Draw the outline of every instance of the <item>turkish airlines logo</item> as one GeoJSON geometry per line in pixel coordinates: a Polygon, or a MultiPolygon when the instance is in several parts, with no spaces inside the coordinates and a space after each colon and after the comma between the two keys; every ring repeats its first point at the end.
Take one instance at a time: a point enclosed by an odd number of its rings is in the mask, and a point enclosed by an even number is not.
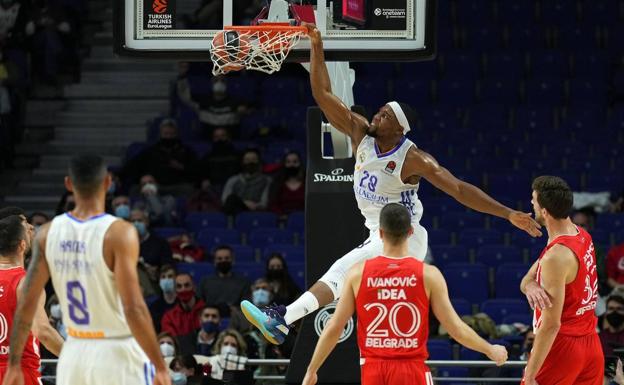
{"type": "Polygon", "coordinates": [[[168,0],[154,0],[152,6],[153,9],[155,13],[161,14],[167,12],[167,4],[168,0]]]}

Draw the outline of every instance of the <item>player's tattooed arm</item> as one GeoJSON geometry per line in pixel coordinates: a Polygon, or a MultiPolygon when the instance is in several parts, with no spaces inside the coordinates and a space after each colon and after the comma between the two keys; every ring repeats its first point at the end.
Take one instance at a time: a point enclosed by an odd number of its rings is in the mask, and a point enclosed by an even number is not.
{"type": "Polygon", "coordinates": [[[404,180],[412,176],[421,176],[437,188],[451,196],[465,206],[472,209],[480,212],[489,214],[509,220],[513,225],[527,232],[532,236],[537,237],[542,235],[540,230],[541,226],[533,219],[529,213],[525,213],[514,210],[502,204],[477,187],[469,183],[463,181],[457,178],[447,169],[440,165],[434,157],[428,153],[416,148],[412,148],[408,153],[406,157],[406,162],[402,176],[404,180]]]}
{"type": "Polygon", "coordinates": [[[351,111],[338,97],[333,94],[329,74],[326,65],[324,56],[322,39],[320,33],[314,24],[303,23],[308,29],[308,35],[311,44],[310,61],[310,80],[313,97],[332,126],[351,138],[354,150],[366,134],[369,123],[364,117],[351,111]]]}
{"type": "Polygon", "coordinates": [[[33,251],[31,260],[23,286],[19,298],[16,312],[14,318],[13,327],[10,342],[9,365],[14,366],[19,366],[26,341],[31,330],[33,321],[39,302],[40,296],[49,277],[49,270],[45,258],[45,242],[47,234],[50,225],[44,225],[38,234],[33,245],[33,251]]]}

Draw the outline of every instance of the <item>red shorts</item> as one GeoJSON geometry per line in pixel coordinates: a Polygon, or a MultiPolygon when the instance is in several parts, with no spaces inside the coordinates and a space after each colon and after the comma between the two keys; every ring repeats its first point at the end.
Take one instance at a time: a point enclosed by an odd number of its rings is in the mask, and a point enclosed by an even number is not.
{"type": "Polygon", "coordinates": [[[541,385],[602,385],[604,377],[604,356],[599,338],[597,334],[592,334],[587,336],[575,337],[558,335],[555,340],[551,349],[536,377],[537,383],[541,385]]]}
{"type": "Polygon", "coordinates": [[[361,385],[434,385],[433,380],[429,369],[422,361],[410,360],[392,360],[370,359],[365,359],[361,367],[361,385]]]}
{"type": "MultiPolygon", "coordinates": [[[[40,374],[38,370],[30,368],[21,368],[24,376],[24,385],[42,385],[40,378],[40,374]]],[[[0,384],[3,382],[5,373],[8,367],[0,367],[0,384]]]]}

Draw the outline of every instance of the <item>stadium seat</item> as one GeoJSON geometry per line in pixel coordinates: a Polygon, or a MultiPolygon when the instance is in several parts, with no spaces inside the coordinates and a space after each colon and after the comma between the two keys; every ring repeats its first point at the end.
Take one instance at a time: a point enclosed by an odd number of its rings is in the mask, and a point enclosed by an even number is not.
{"type": "Polygon", "coordinates": [[[277,227],[277,215],[273,213],[265,212],[241,212],[235,219],[235,228],[239,230],[239,231],[248,232],[253,229],[261,227],[277,227]]]}
{"type": "Polygon", "coordinates": [[[481,311],[489,315],[496,324],[501,324],[505,316],[512,314],[521,314],[525,313],[530,314],[530,309],[526,300],[502,299],[489,299],[491,300],[484,301],[481,306],[481,311]]]}
{"type": "Polygon", "coordinates": [[[215,270],[214,264],[210,263],[177,263],[176,268],[178,273],[186,273],[190,274],[194,281],[195,285],[199,285],[203,277],[208,276],[213,274],[215,270]]]}
{"type": "Polygon", "coordinates": [[[452,359],[452,349],[451,345],[450,340],[446,339],[429,339],[427,342],[427,347],[429,354],[429,359],[434,360],[448,360],[452,359]]]}
{"type": "Polygon", "coordinates": [[[451,299],[451,303],[454,309],[459,316],[467,315],[471,315],[473,314],[472,305],[467,301],[463,299],[451,299]]]}
{"type": "Polygon", "coordinates": [[[211,228],[223,228],[227,227],[227,217],[222,213],[213,213],[195,212],[191,212],[186,216],[185,221],[185,226],[189,231],[193,232],[197,232],[201,231],[201,229],[210,227],[211,228]]]}
{"type": "Polygon", "coordinates": [[[451,240],[449,231],[442,229],[427,229],[428,233],[428,240],[430,244],[448,244],[451,240]]]}
{"type": "Polygon", "coordinates": [[[278,243],[268,246],[264,249],[263,256],[264,260],[268,259],[269,256],[274,253],[278,253],[282,255],[288,263],[303,263],[305,260],[305,250],[303,246],[297,246],[290,244],[281,244],[278,243]]]}
{"type": "Polygon", "coordinates": [[[247,243],[252,246],[258,248],[262,248],[267,245],[277,243],[289,244],[294,244],[294,234],[292,230],[284,229],[272,228],[256,228],[250,231],[248,235],[247,243]]]}
{"type": "Polygon", "coordinates": [[[431,251],[434,259],[433,264],[440,269],[442,269],[449,264],[454,263],[470,263],[470,255],[468,251],[464,246],[460,245],[455,246],[446,244],[431,244],[431,251]]]}
{"type": "Polygon", "coordinates": [[[159,236],[166,239],[173,237],[179,236],[184,234],[187,233],[186,229],[177,227],[156,227],[158,228],[153,228],[152,231],[159,236]]]}
{"type": "Polygon", "coordinates": [[[624,229],[624,213],[613,213],[615,214],[607,213],[602,213],[597,215],[596,220],[596,227],[602,229],[613,231],[620,229],[624,229]]]}
{"type": "Polygon", "coordinates": [[[546,51],[535,51],[530,54],[530,67],[531,77],[535,79],[566,79],[569,75],[569,57],[564,52],[550,50],[546,51]]]}
{"type": "Polygon", "coordinates": [[[252,262],[238,262],[233,265],[233,271],[240,275],[244,277],[251,282],[254,282],[255,280],[264,276],[266,272],[266,268],[264,264],[260,263],[252,262]]]}
{"type": "Polygon", "coordinates": [[[302,234],[305,229],[305,214],[302,210],[301,212],[294,212],[288,215],[288,218],[286,224],[286,228],[291,230],[297,233],[302,234]]]}
{"type": "Polygon", "coordinates": [[[503,264],[505,265],[500,265],[496,271],[495,278],[495,294],[496,298],[509,298],[514,299],[523,298],[524,296],[519,289],[521,281],[528,271],[531,265],[521,264],[503,264]]]}
{"type": "Polygon", "coordinates": [[[530,313],[522,312],[524,313],[514,314],[509,314],[504,317],[502,321],[502,324],[506,324],[521,323],[525,325],[531,326],[533,321],[533,315],[529,312],[530,313]]]}
{"type": "Polygon", "coordinates": [[[474,212],[465,212],[448,212],[439,216],[439,227],[451,231],[459,231],[465,228],[481,228],[485,227],[485,219],[483,214],[474,212]]]}
{"type": "Polygon", "coordinates": [[[474,265],[470,264],[449,264],[444,270],[444,275],[447,282],[450,297],[456,299],[464,299],[473,304],[481,303],[488,298],[489,290],[488,276],[486,266],[479,264],[474,265]]]}
{"type": "Polygon", "coordinates": [[[480,229],[468,228],[470,229],[465,229],[460,232],[459,243],[464,245],[469,248],[477,248],[487,244],[498,244],[502,243],[502,234],[496,230],[492,230],[480,229]]]}
{"type": "Polygon", "coordinates": [[[476,261],[494,269],[503,264],[510,263],[523,263],[524,259],[519,248],[513,246],[493,245],[484,245],[478,249],[477,254],[476,261]]]}
{"type": "Polygon", "coordinates": [[[212,250],[216,246],[223,244],[241,244],[241,236],[240,232],[236,230],[217,227],[203,228],[196,236],[195,239],[200,246],[207,250],[212,250]]]}
{"type": "Polygon", "coordinates": [[[235,257],[236,263],[240,262],[242,263],[255,262],[255,252],[252,247],[245,245],[235,244],[231,244],[230,247],[231,247],[235,257]]]}
{"type": "Polygon", "coordinates": [[[462,346],[460,349],[459,355],[459,359],[462,360],[466,360],[470,361],[477,360],[487,360],[487,357],[483,354],[462,346]]]}

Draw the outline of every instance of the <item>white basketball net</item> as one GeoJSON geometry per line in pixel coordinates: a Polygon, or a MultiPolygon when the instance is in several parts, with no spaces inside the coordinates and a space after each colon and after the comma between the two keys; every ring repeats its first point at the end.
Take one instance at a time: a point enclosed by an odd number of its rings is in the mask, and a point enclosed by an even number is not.
{"type": "Polygon", "coordinates": [[[211,42],[211,58],[214,64],[212,71],[214,75],[218,75],[237,70],[245,69],[261,71],[270,74],[280,70],[282,64],[291,50],[299,41],[304,32],[297,30],[229,30],[225,29],[217,43],[218,34],[211,42]],[[223,37],[228,31],[237,32],[229,34],[227,40],[223,37]]]}

